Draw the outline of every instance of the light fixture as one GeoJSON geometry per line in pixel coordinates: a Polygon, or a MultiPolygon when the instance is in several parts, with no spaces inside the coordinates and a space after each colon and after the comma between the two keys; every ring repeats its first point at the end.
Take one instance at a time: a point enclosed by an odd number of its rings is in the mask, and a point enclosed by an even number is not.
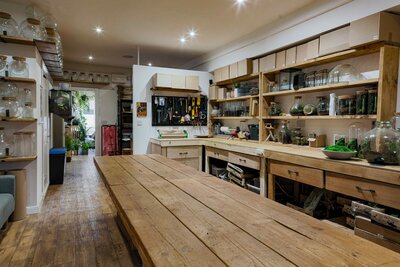
{"type": "Polygon", "coordinates": [[[152,63],[150,62],[149,61],[148,66],[152,66],[152,63]]]}
{"type": "Polygon", "coordinates": [[[185,37],[181,37],[180,40],[181,43],[183,44],[187,41],[185,37]]]}
{"type": "Polygon", "coordinates": [[[235,0],[235,4],[239,9],[245,5],[247,1],[248,0],[235,0]]]}
{"type": "Polygon", "coordinates": [[[95,29],[96,33],[100,34],[104,32],[103,31],[102,27],[98,26],[96,26],[95,29]]]}
{"type": "Polygon", "coordinates": [[[197,34],[197,33],[195,29],[191,29],[188,34],[190,37],[190,38],[194,38],[197,34]]]}
{"type": "Polygon", "coordinates": [[[89,61],[91,61],[95,58],[91,55],[88,56],[89,61]]]}

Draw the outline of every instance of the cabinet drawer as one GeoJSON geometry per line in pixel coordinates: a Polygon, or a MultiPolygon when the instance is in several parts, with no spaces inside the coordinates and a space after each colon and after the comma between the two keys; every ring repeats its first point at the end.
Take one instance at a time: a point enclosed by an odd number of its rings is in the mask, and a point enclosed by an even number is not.
{"type": "Polygon", "coordinates": [[[228,157],[228,161],[235,164],[247,167],[258,170],[260,169],[260,158],[256,156],[242,154],[231,152],[229,152],[228,157]]]}
{"type": "Polygon", "coordinates": [[[270,170],[269,170],[271,174],[283,177],[292,180],[310,185],[320,188],[324,188],[324,175],[322,170],[315,169],[278,161],[271,161],[270,164],[270,170]]]}
{"type": "Polygon", "coordinates": [[[198,158],[199,156],[199,151],[198,147],[192,146],[184,146],[182,147],[168,147],[167,152],[167,158],[175,159],[194,158],[198,158]]]}
{"type": "Polygon", "coordinates": [[[199,159],[197,158],[190,158],[186,159],[174,159],[177,161],[184,164],[185,165],[192,167],[197,170],[199,170],[199,159]]]}
{"type": "Polygon", "coordinates": [[[361,199],[372,202],[377,203],[398,209],[400,208],[400,186],[382,183],[351,176],[344,175],[330,172],[327,172],[326,177],[326,189],[346,195],[349,195],[361,199]]]}
{"type": "Polygon", "coordinates": [[[216,158],[221,160],[228,161],[228,151],[220,149],[209,147],[207,147],[206,150],[206,156],[216,158]]]}

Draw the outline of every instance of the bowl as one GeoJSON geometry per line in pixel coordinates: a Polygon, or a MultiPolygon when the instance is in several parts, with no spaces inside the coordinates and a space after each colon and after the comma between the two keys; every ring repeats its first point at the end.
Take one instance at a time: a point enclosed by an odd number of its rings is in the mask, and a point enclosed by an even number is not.
{"type": "Polygon", "coordinates": [[[355,152],[347,152],[335,151],[331,151],[323,149],[322,150],[322,151],[328,158],[341,160],[345,160],[349,159],[355,155],[357,153],[355,152]]]}

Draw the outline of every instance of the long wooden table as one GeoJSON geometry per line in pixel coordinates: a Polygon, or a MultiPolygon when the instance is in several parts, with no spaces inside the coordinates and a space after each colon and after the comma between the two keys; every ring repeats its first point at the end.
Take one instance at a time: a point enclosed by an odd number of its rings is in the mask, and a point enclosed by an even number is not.
{"type": "Polygon", "coordinates": [[[146,266],[383,266],[400,266],[400,255],[382,247],[275,202],[172,160],[159,155],[141,155],[134,156],[96,157],[95,163],[111,195],[123,224],[146,266]]]}

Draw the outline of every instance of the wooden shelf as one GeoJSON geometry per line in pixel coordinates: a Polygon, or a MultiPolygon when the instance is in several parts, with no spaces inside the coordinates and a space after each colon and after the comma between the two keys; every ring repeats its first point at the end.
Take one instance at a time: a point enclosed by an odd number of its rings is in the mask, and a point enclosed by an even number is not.
{"type": "Polygon", "coordinates": [[[79,87],[81,85],[87,85],[96,86],[94,85],[105,86],[110,85],[110,83],[106,82],[99,82],[81,81],[74,81],[66,79],[58,78],[54,78],[53,81],[57,82],[70,83],[72,87],[74,85],[79,87]]]}
{"type": "Polygon", "coordinates": [[[231,98],[223,99],[209,99],[210,102],[220,102],[237,101],[244,100],[253,98],[257,98],[260,96],[256,95],[251,95],[249,96],[244,96],[231,98]]]}
{"type": "Polygon", "coordinates": [[[19,83],[30,83],[35,84],[36,82],[36,80],[31,78],[26,78],[10,77],[1,77],[2,82],[3,81],[19,83]]]}
{"type": "Polygon", "coordinates": [[[331,84],[320,86],[304,88],[302,88],[298,90],[292,90],[273,92],[263,93],[263,96],[267,97],[274,96],[280,96],[291,95],[298,94],[296,95],[307,93],[313,93],[317,92],[335,90],[339,89],[343,89],[357,87],[361,87],[369,85],[377,84],[378,83],[378,79],[367,79],[369,80],[364,80],[353,82],[341,83],[331,84]]]}
{"type": "Polygon", "coordinates": [[[375,115],[347,115],[327,116],[318,116],[314,115],[312,116],[263,116],[262,118],[266,120],[332,120],[353,119],[365,119],[374,120],[378,117],[375,115]]]}
{"type": "Polygon", "coordinates": [[[32,161],[34,160],[38,157],[36,156],[33,156],[29,157],[9,157],[1,159],[0,158],[0,162],[15,162],[32,161]]]}
{"type": "Polygon", "coordinates": [[[282,68],[278,68],[271,70],[267,72],[263,72],[263,75],[274,74],[279,73],[280,71],[292,68],[305,68],[324,64],[342,60],[360,56],[374,53],[379,52],[380,47],[382,47],[383,43],[376,43],[376,44],[358,48],[354,49],[351,49],[336,53],[312,59],[302,63],[289,65],[282,68]]]}
{"type": "Polygon", "coordinates": [[[253,74],[251,74],[239,77],[232,79],[216,82],[216,85],[219,86],[223,86],[232,84],[244,81],[247,81],[257,79],[259,78],[259,74],[257,73],[253,74]]]}
{"type": "Polygon", "coordinates": [[[35,122],[38,120],[35,118],[5,118],[7,117],[1,118],[0,116],[0,120],[2,121],[11,122],[35,122]]]}
{"type": "Polygon", "coordinates": [[[198,89],[192,89],[176,88],[159,87],[154,87],[150,89],[153,91],[166,91],[173,92],[190,93],[200,93],[202,92],[198,89]]]}
{"type": "Polygon", "coordinates": [[[240,117],[211,117],[210,120],[247,120],[258,119],[258,117],[246,116],[245,118],[244,116],[242,117],[238,116],[240,117]]]}
{"type": "Polygon", "coordinates": [[[14,44],[18,44],[34,46],[35,44],[34,40],[33,39],[29,39],[21,37],[11,36],[4,35],[0,35],[0,38],[1,42],[14,44]]]}

